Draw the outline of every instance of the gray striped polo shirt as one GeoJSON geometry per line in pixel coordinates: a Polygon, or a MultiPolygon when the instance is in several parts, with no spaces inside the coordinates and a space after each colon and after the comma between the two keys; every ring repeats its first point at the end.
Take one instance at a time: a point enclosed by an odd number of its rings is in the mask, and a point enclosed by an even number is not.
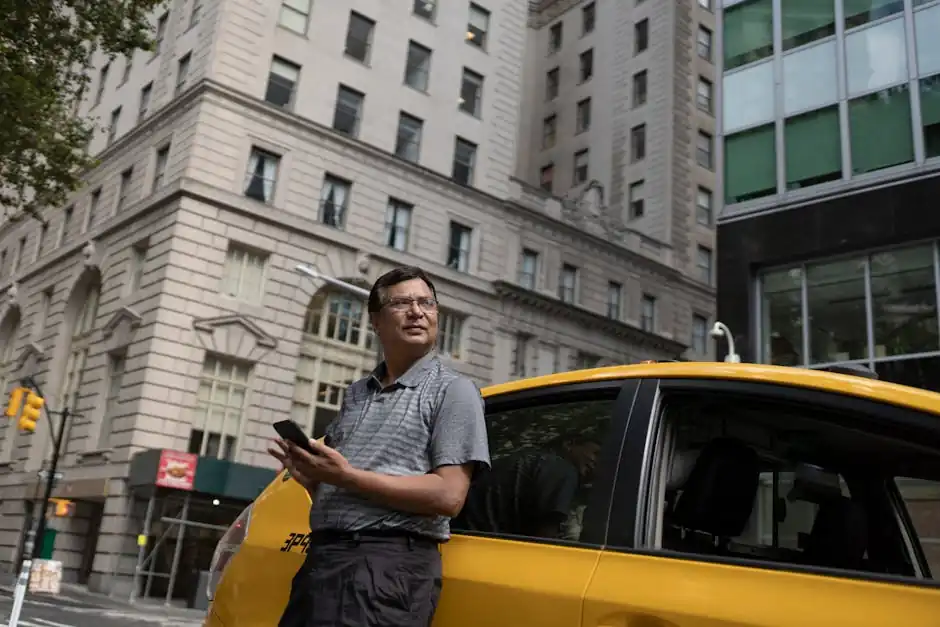
{"type": "MultiPolygon", "coordinates": [[[[395,476],[427,474],[442,465],[459,465],[472,462],[489,467],[490,461],[483,402],[479,389],[473,381],[443,364],[433,351],[418,361],[395,382],[382,389],[381,380],[384,374],[384,363],[368,376],[353,383],[346,390],[341,410],[327,430],[331,443],[355,468],[395,476]]],[[[444,516],[422,516],[392,509],[360,493],[322,483],[310,511],[310,530],[356,531],[392,529],[413,532],[441,540],[449,539],[449,519],[444,516]]]]}

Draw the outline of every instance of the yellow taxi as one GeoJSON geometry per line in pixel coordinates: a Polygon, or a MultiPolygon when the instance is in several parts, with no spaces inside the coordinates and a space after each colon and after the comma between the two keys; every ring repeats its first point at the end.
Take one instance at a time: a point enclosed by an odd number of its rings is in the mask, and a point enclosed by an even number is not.
{"type": "MultiPolygon", "coordinates": [[[[591,473],[580,480],[562,533],[542,535],[531,528],[515,528],[510,516],[483,524],[455,519],[451,540],[443,545],[444,582],[434,626],[540,627],[663,626],[855,627],[940,624],[940,394],[849,374],[750,364],[674,362],[607,367],[544,376],[487,387],[484,392],[493,466],[501,459],[526,452],[557,451],[566,437],[598,443],[591,473]]],[[[308,494],[282,474],[244,511],[220,542],[213,559],[207,627],[264,627],[277,625],[308,544],[308,494]]]]}

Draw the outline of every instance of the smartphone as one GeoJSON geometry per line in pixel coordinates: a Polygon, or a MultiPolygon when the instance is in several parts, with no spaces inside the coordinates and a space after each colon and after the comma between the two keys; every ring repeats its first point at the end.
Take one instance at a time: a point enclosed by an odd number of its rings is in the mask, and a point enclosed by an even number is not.
{"type": "Polygon", "coordinates": [[[309,443],[309,439],[300,426],[295,422],[289,419],[279,421],[274,423],[273,427],[280,437],[285,440],[293,443],[310,454],[318,455],[309,443]]]}

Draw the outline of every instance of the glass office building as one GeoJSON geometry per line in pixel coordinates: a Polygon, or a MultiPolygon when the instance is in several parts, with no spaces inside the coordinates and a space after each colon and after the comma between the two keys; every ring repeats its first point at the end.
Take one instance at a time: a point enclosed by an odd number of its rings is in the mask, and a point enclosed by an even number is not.
{"type": "Polygon", "coordinates": [[[722,68],[720,152],[725,204],[718,222],[718,316],[734,330],[745,360],[810,367],[846,363],[862,363],[876,370],[881,378],[940,391],[940,321],[937,314],[940,228],[940,0],[723,0],[719,22],[722,68]]]}

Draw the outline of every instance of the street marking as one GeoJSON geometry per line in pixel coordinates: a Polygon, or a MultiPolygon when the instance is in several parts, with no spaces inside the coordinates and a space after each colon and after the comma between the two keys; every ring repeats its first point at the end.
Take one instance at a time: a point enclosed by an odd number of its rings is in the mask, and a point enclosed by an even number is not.
{"type": "Polygon", "coordinates": [[[32,621],[36,621],[43,625],[50,627],[74,627],[71,625],[54,621],[40,617],[34,617],[28,620],[32,621]]]}

